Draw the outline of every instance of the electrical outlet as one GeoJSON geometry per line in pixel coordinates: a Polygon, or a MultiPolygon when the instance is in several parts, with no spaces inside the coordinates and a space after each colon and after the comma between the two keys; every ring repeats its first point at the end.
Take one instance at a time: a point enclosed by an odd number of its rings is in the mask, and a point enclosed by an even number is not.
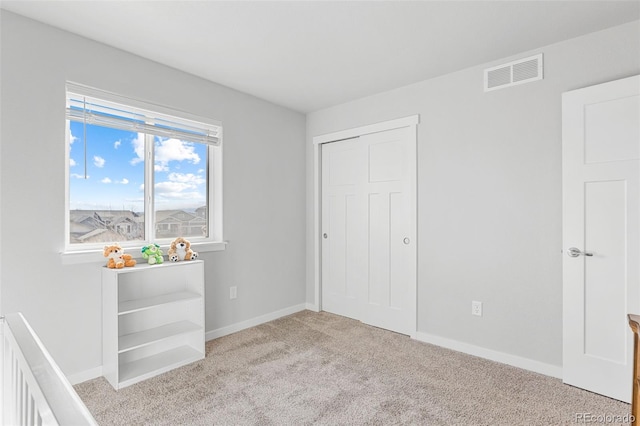
{"type": "Polygon", "coordinates": [[[472,312],[471,310],[472,315],[478,316],[482,316],[482,302],[478,301],[472,301],[472,312]]]}
{"type": "Polygon", "coordinates": [[[236,299],[237,297],[237,288],[236,286],[232,286],[231,288],[230,286],[230,299],[236,299]]]}

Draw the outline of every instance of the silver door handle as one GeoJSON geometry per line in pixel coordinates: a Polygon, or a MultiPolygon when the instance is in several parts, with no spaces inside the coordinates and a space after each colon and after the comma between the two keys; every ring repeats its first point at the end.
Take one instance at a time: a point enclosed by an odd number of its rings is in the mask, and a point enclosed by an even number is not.
{"type": "Polygon", "coordinates": [[[593,256],[593,253],[581,252],[578,248],[572,247],[567,250],[567,252],[568,256],[573,257],[577,257],[581,255],[587,256],[589,257],[593,256]]]}

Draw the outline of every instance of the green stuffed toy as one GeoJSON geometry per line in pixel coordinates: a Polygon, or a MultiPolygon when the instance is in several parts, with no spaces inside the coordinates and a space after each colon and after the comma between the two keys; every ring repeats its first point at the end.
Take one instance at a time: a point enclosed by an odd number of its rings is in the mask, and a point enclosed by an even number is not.
{"type": "Polygon", "coordinates": [[[153,243],[146,246],[142,247],[141,251],[144,259],[148,259],[148,263],[151,265],[156,264],[163,264],[163,253],[158,244],[153,243]]]}

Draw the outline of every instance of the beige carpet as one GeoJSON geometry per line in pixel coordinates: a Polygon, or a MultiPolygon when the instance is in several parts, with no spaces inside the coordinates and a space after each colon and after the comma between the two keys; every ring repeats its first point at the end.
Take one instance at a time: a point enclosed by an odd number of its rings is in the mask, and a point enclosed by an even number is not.
{"type": "Polygon", "coordinates": [[[203,360],[115,392],[103,377],[79,384],[75,388],[100,425],[301,425],[305,424],[348,425],[368,424],[375,425],[411,424],[420,425],[545,425],[576,424],[576,413],[621,416],[629,414],[629,405],[562,384],[560,380],[415,341],[401,335],[364,325],[359,322],[330,314],[305,311],[207,343],[207,357],[203,360]]]}

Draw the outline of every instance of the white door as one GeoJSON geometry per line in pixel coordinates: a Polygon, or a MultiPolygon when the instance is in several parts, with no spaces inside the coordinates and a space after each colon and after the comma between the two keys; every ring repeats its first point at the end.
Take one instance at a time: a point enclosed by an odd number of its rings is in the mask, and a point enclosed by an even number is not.
{"type": "Polygon", "coordinates": [[[367,165],[365,145],[360,143],[359,138],[337,142],[322,144],[322,310],[360,320],[361,312],[361,302],[364,298],[367,241],[365,216],[366,212],[364,202],[365,198],[367,165]]]}
{"type": "Polygon", "coordinates": [[[569,92],[563,94],[563,377],[565,383],[627,402],[631,399],[633,360],[633,336],[625,318],[628,313],[640,313],[640,173],[640,75],[629,78],[569,92]]]}
{"type": "Polygon", "coordinates": [[[416,310],[416,235],[415,139],[412,127],[398,129],[368,134],[352,139],[322,145],[322,305],[324,310],[357,319],[372,325],[405,334],[415,332],[416,310]]]}

